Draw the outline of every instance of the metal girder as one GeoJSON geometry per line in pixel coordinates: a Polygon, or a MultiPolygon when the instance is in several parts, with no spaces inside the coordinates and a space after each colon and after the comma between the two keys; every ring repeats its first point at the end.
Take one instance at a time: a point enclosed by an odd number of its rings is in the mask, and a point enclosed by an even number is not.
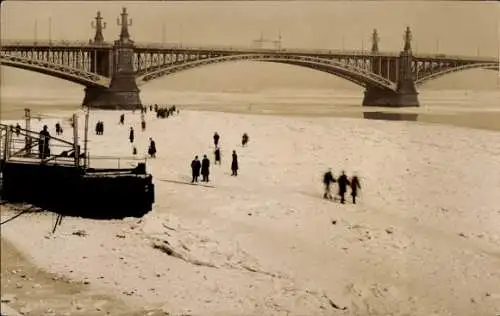
{"type": "Polygon", "coordinates": [[[343,63],[333,59],[328,59],[308,56],[296,55],[289,55],[285,53],[281,54],[248,54],[242,55],[236,54],[219,57],[210,57],[205,59],[188,62],[177,65],[166,65],[163,67],[156,67],[150,72],[137,77],[137,84],[141,85],[158,78],[171,74],[189,69],[217,63],[246,60],[251,61],[261,61],[294,64],[300,63],[300,66],[306,67],[334,74],[340,73],[356,79],[355,83],[359,84],[361,82],[380,87],[385,89],[396,90],[396,85],[394,82],[375,74],[369,70],[358,67],[350,63],[343,63]]]}
{"type": "MultiPolygon", "coordinates": [[[[366,82],[364,82],[360,79],[357,77],[347,73],[336,70],[330,67],[319,67],[313,69],[328,73],[349,81],[357,85],[364,87],[366,87],[366,82]]],[[[277,63],[281,63],[285,64],[298,66],[302,67],[311,68],[310,65],[304,63],[298,62],[286,61],[288,62],[267,61],[268,62],[277,63]]]]}
{"type": "Polygon", "coordinates": [[[499,71],[499,62],[489,62],[487,63],[472,63],[463,65],[440,68],[439,67],[437,71],[428,73],[421,77],[417,77],[415,81],[415,85],[420,85],[427,81],[438,78],[447,74],[472,69],[481,69],[494,70],[499,71]]]}
{"type": "Polygon", "coordinates": [[[0,52],[0,63],[3,65],[32,71],[53,76],[86,86],[94,86],[109,87],[109,78],[90,72],[83,70],[72,68],[64,65],[52,63],[47,61],[27,58],[23,57],[10,55],[4,52],[0,52]]]}

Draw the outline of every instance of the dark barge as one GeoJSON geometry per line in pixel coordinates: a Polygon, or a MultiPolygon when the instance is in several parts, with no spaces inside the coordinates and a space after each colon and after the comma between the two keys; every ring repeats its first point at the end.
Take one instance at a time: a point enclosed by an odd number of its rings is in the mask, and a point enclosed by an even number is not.
{"type": "Polygon", "coordinates": [[[3,201],[11,203],[25,203],[64,215],[104,219],[117,219],[127,217],[140,217],[152,210],[155,197],[152,176],[146,172],[146,162],[141,162],[132,168],[89,168],[90,159],[80,152],[78,145],[55,137],[50,137],[52,147],[67,147],[60,154],[41,154],[43,143],[38,133],[23,129],[15,132],[12,127],[0,124],[1,131],[2,155],[0,162],[1,183],[0,196],[3,201]]]}

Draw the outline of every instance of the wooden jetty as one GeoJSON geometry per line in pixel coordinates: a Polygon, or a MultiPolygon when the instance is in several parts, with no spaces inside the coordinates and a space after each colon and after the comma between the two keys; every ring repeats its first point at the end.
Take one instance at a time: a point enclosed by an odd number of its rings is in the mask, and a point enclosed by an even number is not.
{"type": "Polygon", "coordinates": [[[88,153],[82,153],[78,144],[77,129],[74,125],[74,142],[50,136],[49,140],[50,152],[44,147],[44,137],[40,133],[26,129],[0,124],[0,145],[2,149],[0,157],[0,169],[1,183],[0,196],[3,201],[14,203],[26,203],[64,215],[106,219],[130,217],[140,217],[150,211],[154,202],[154,185],[152,181],[152,175],[147,174],[145,161],[137,163],[134,168],[90,168],[91,160],[88,153]]]}

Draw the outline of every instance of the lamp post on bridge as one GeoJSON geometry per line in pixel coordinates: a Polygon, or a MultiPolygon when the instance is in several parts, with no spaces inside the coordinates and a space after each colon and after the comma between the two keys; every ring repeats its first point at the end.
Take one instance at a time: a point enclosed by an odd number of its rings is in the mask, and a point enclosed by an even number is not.
{"type": "Polygon", "coordinates": [[[49,41],[49,45],[53,44],[52,43],[52,31],[51,33],[52,27],[52,21],[51,17],[49,17],[48,24],[48,31],[49,41]]]}
{"type": "Polygon", "coordinates": [[[94,38],[94,43],[103,43],[104,41],[104,37],[102,32],[106,27],[107,26],[106,22],[101,21],[103,20],[103,19],[100,11],[98,11],[94,21],[91,22],[91,27],[96,30],[94,38]]]}
{"type": "Polygon", "coordinates": [[[183,44],[183,27],[181,23],[179,29],[180,46],[181,48],[183,44]]]}
{"type": "Polygon", "coordinates": [[[131,26],[133,21],[131,20],[133,19],[127,19],[128,15],[126,8],[124,7],[121,14],[121,22],[119,17],[118,19],[117,17],[117,25],[121,26],[120,39],[121,43],[127,43],[131,42],[130,37],[129,31],[128,30],[128,26],[131,26]]]}
{"type": "Polygon", "coordinates": [[[35,19],[34,26],[34,33],[35,45],[38,41],[38,21],[39,20],[35,19]]]}
{"type": "Polygon", "coordinates": [[[165,45],[166,37],[166,33],[165,29],[166,29],[165,23],[162,23],[162,44],[165,45]]]}
{"type": "Polygon", "coordinates": [[[380,37],[379,37],[377,29],[374,29],[372,35],[372,43],[371,52],[374,53],[378,53],[379,51],[379,45],[380,37]]]}

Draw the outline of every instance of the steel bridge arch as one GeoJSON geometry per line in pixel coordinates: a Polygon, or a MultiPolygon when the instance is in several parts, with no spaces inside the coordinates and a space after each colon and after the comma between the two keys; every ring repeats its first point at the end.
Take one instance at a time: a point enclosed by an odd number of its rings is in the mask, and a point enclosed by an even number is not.
{"type": "Polygon", "coordinates": [[[240,61],[244,60],[253,61],[270,62],[294,65],[329,73],[350,81],[363,87],[370,85],[394,91],[396,90],[396,84],[388,79],[385,78],[365,69],[342,63],[336,60],[332,60],[314,57],[295,55],[257,54],[246,54],[242,55],[238,54],[210,58],[188,62],[176,65],[166,65],[160,68],[156,68],[149,73],[141,75],[136,78],[136,82],[138,86],[142,85],[152,80],[171,74],[198,67],[225,62],[240,61]]]}
{"type": "Polygon", "coordinates": [[[485,63],[476,63],[463,65],[456,67],[449,68],[433,73],[424,76],[415,80],[415,85],[421,85],[428,81],[441,77],[448,74],[466,70],[473,69],[479,69],[494,70],[499,71],[499,63],[491,62],[485,63]]]}
{"type": "Polygon", "coordinates": [[[24,57],[16,56],[1,52],[0,55],[0,65],[31,71],[47,75],[72,82],[78,84],[86,86],[90,86],[109,87],[109,79],[103,76],[83,70],[76,69],[62,65],[40,60],[36,60],[24,57]]]}

